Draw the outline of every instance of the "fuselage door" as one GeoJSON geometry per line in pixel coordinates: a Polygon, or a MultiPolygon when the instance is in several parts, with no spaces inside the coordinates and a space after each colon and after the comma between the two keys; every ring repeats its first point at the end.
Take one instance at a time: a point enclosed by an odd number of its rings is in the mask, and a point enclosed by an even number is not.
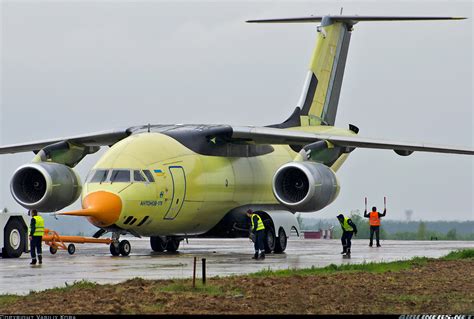
{"type": "Polygon", "coordinates": [[[167,213],[164,218],[171,220],[176,218],[180,211],[184,203],[186,192],[186,178],[184,170],[182,166],[170,166],[169,169],[172,178],[173,186],[173,193],[171,203],[167,213]]]}

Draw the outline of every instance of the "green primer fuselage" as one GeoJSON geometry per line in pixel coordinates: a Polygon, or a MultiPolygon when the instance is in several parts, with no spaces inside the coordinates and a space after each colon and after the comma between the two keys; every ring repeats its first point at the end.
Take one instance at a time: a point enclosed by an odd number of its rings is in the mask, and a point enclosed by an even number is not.
{"type": "MultiPolygon", "coordinates": [[[[93,183],[86,181],[83,188],[82,199],[92,192],[107,191],[119,195],[123,203],[121,215],[115,225],[123,229],[132,231],[143,236],[162,235],[195,235],[205,233],[214,226],[232,209],[240,206],[252,204],[278,204],[272,192],[272,179],[275,172],[281,165],[294,160],[297,154],[287,145],[273,145],[274,151],[265,155],[246,157],[232,157],[201,155],[189,149],[172,137],[161,133],[146,132],[132,135],[113,145],[96,164],[93,169],[130,169],[149,170],[154,174],[155,182],[113,182],[93,183]],[[140,225],[145,216],[149,217],[140,225]]],[[[327,126],[295,127],[292,129],[331,134],[346,135],[355,134],[350,131],[327,126]]],[[[347,157],[347,154],[343,154],[330,166],[335,172],[347,157]]],[[[93,219],[88,220],[94,223],[93,219]]]]}

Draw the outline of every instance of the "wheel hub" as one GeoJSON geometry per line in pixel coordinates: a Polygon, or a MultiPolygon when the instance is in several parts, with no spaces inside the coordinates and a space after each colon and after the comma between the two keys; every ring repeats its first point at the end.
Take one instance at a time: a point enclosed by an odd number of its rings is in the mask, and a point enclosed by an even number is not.
{"type": "Polygon", "coordinates": [[[20,246],[21,240],[21,236],[19,231],[17,230],[19,229],[13,229],[10,233],[9,240],[11,247],[15,250],[19,248],[20,246]]]}

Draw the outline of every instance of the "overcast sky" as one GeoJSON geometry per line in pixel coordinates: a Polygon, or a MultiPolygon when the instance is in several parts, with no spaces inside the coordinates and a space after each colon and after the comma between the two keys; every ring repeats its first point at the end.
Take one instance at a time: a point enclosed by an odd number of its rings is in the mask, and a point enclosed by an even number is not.
{"type": "MultiPolygon", "coordinates": [[[[221,123],[237,125],[266,125],[281,122],[291,114],[299,98],[316,38],[316,25],[307,24],[271,25],[245,24],[246,19],[284,17],[338,13],[342,5],[346,14],[472,16],[472,2],[441,1],[367,2],[344,1],[280,2],[253,2],[73,1],[1,1],[1,72],[0,145],[150,123],[221,123]]],[[[397,140],[473,147],[472,54],[472,19],[460,21],[359,23],[354,27],[336,122],[337,126],[346,127],[350,123],[358,125],[361,136],[397,140]]],[[[370,205],[383,205],[383,195],[388,197],[388,218],[404,220],[406,208],[414,211],[413,219],[440,220],[473,220],[474,159],[468,156],[418,153],[402,158],[391,151],[356,149],[338,174],[342,189],[339,197],[332,205],[311,216],[327,218],[358,208],[363,210],[363,198],[368,195],[370,205]]],[[[33,153],[0,156],[0,205],[20,210],[9,193],[9,182],[15,168],[32,160],[33,153]]],[[[83,178],[105,150],[88,157],[76,167],[83,178]]]]}

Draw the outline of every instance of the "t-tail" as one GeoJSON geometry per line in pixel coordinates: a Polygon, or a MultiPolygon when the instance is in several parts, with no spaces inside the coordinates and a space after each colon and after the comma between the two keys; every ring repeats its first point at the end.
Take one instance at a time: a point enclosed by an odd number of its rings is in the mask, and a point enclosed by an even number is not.
{"type": "Polygon", "coordinates": [[[328,15],[326,16],[316,16],[292,18],[253,20],[246,21],[252,23],[322,23],[317,28],[318,32],[316,45],[311,58],[308,73],[304,84],[303,91],[293,114],[283,123],[270,126],[281,128],[300,126],[329,125],[334,126],[336,117],[349,45],[354,24],[360,21],[403,21],[426,20],[439,20],[466,19],[462,17],[410,17],[388,16],[362,16],[328,15]]]}

